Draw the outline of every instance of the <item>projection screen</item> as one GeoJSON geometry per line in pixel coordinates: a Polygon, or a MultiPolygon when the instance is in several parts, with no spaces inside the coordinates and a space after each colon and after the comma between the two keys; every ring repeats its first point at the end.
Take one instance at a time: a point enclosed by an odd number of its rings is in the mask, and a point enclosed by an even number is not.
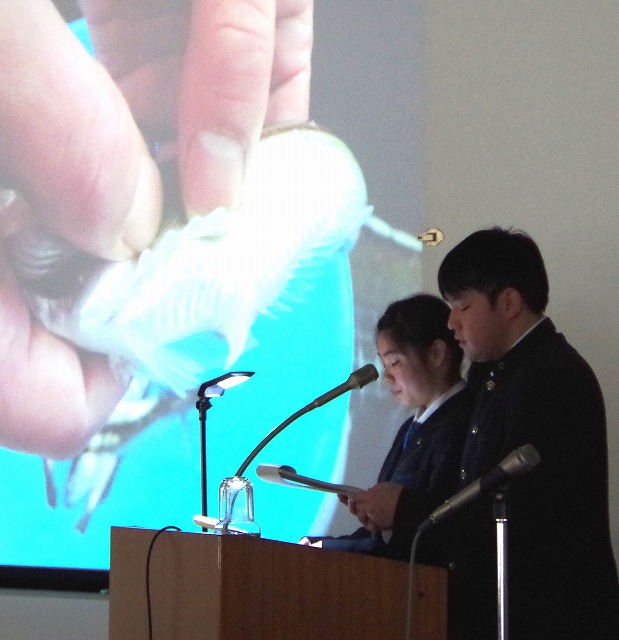
{"type": "MultiPolygon", "coordinates": [[[[375,349],[374,325],[389,302],[420,290],[420,174],[422,99],[421,72],[421,11],[416,2],[401,2],[398,11],[390,11],[390,3],[373,1],[333,2],[316,0],[311,107],[311,119],[328,133],[326,145],[334,146],[362,173],[362,181],[352,168],[357,189],[367,188],[367,210],[359,193],[355,222],[304,253],[284,286],[272,285],[274,299],[248,323],[246,341],[234,334],[242,312],[239,302],[222,303],[211,326],[175,341],[169,361],[158,361],[155,373],[133,371],[130,386],[105,425],[80,454],[70,459],[53,459],[8,448],[0,449],[0,472],[3,485],[0,508],[5,524],[0,540],[3,585],[98,589],[105,588],[111,526],[134,526],[155,529],[173,525],[185,531],[200,531],[191,518],[201,510],[201,443],[196,391],[200,384],[231,370],[255,372],[247,382],[214,399],[205,419],[208,515],[218,517],[218,491],[221,480],[234,474],[245,457],[263,437],[299,409],[348,378],[350,372],[370,362],[380,368],[375,349]]],[[[351,523],[333,495],[267,484],[254,475],[257,463],[287,464],[308,477],[370,487],[403,415],[378,381],[340,397],[294,422],[263,450],[245,474],[253,484],[256,519],[263,537],[292,542],[307,534],[344,533],[351,523]]],[[[341,183],[330,178],[310,152],[309,164],[297,167],[298,190],[284,205],[306,216],[306,197],[340,215],[334,203],[341,183]]],[[[232,269],[248,297],[271,276],[256,277],[259,267],[240,250],[210,262],[198,280],[204,297],[221,285],[232,269]]],[[[274,216],[252,238],[269,254],[291,244],[292,231],[274,216]]],[[[57,288],[83,283],[83,256],[72,253],[63,270],[49,272],[61,280],[57,288]]],[[[90,48],[87,26],[75,11],[74,3],[56,3],[85,48],[90,48]]],[[[257,182],[275,192],[283,188],[277,174],[292,164],[285,144],[274,173],[258,173],[257,182]]],[[[146,321],[160,284],[156,282],[129,301],[146,321]]],[[[162,313],[185,313],[183,296],[157,302],[162,313]]],[[[110,305],[127,296],[127,276],[123,275],[113,284],[110,305]]],[[[221,229],[215,224],[201,232],[209,238],[207,252],[216,245],[221,229]]],[[[46,282],[37,299],[54,299],[55,283],[46,282]]],[[[148,345],[158,329],[145,325],[140,337],[148,345]]],[[[62,410],[63,398],[46,398],[51,411],[62,410]]]]}

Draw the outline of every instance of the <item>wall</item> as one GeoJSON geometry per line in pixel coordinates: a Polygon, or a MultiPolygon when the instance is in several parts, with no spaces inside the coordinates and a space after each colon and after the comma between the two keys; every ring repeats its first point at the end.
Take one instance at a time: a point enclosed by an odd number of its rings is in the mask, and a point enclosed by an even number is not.
{"type": "Polygon", "coordinates": [[[39,640],[43,637],[47,640],[108,640],[108,599],[106,595],[94,594],[77,594],[11,590],[0,590],[0,640],[39,640]]]}
{"type": "Polygon", "coordinates": [[[436,290],[435,275],[443,255],[471,231],[494,224],[523,228],[537,240],[547,263],[551,287],[548,312],[557,326],[589,361],[600,379],[607,405],[610,468],[611,520],[615,553],[619,552],[619,276],[617,249],[619,186],[619,136],[617,64],[619,57],[619,5],[611,0],[558,0],[500,3],[478,0],[466,0],[457,3],[441,0],[428,3],[425,56],[425,122],[423,208],[426,225],[442,228],[447,239],[433,251],[427,251],[423,273],[424,288],[436,290]]]}

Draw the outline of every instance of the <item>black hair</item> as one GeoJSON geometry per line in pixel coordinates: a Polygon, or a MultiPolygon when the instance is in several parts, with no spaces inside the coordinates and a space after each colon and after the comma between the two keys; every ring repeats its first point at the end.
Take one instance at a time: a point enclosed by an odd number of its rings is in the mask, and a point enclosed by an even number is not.
{"type": "Polygon", "coordinates": [[[435,340],[441,340],[445,342],[452,360],[454,370],[459,370],[463,357],[463,352],[448,325],[450,310],[449,306],[440,298],[431,294],[421,293],[394,302],[389,305],[379,320],[376,327],[376,335],[382,334],[388,337],[398,349],[404,353],[412,349],[423,358],[435,340]]]}
{"type": "Polygon", "coordinates": [[[438,272],[438,285],[442,296],[446,298],[454,297],[466,291],[476,291],[487,295],[493,305],[496,301],[498,294],[507,288],[514,288],[519,292],[530,309],[536,313],[543,313],[548,303],[549,295],[549,286],[547,273],[541,253],[537,245],[528,234],[522,231],[495,227],[474,232],[453,248],[444,258],[438,272]]]}

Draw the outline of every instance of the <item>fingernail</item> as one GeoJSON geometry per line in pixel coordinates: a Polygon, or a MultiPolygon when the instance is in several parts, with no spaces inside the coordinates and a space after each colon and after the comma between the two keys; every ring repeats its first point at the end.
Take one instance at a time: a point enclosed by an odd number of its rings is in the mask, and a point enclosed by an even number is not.
{"type": "Polygon", "coordinates": [[[129,258],[149,247],[157,234],[160,222],[162,206],[162,188],[157,165],[146,151],[142,156],[137,183],[135,188],[133,201],[119,240],[112,250],[111,258],[118,260],[129,258]]]}
{"type": "Polygon", "coordinates": [[[208,132],[200,132],[192,141],[184,168],[185,198],[189,216],[207,214],[219,207],[233,208],[237,206],[244,175],[245,150],[240,142],[232,138],[208,132]]]}

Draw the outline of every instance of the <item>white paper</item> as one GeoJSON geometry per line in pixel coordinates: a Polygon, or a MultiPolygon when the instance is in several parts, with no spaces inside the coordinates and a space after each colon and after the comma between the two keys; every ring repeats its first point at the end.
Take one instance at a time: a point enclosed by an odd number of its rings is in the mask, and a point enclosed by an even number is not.
{"type": "Polygon", "coordinates": [[[292,467],[285,465],[262,464],[257,467],[256,472],[258,476],[265,481],[286,486],[316,490],[324,492],[349,495],[362,491],[364,489],[349,485],[336,484],[300,475],[292,467]]]}

